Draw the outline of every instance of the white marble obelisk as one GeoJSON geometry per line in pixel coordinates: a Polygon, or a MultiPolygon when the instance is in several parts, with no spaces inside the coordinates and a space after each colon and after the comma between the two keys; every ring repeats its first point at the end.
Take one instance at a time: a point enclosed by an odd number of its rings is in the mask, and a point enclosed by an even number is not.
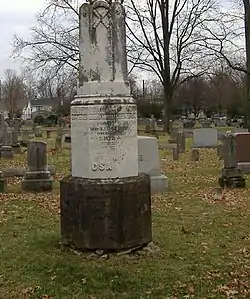
{"type": "Polygon", "coordinates": [[[137,112],[136,105],[130,93],[130,88],[127,79],[126,36],[125,27],[125,13],[122,4],[117,1],[92,0],[88,3],[83,4],[80,9],[80,67],[79,86],[76,98],[71,104],[71,131],[72,153],[72,176],[85,178],[96,179],[120,178],[138,176],[137,112]]]}

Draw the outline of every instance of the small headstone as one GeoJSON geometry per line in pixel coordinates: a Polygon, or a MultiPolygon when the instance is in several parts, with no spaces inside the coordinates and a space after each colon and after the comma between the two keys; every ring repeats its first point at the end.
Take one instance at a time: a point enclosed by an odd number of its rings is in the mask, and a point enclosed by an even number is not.
{"type": "Polygon", "coordinates": [[[48,171],[47,158],[47,144],[44,142],[33,141],[28,143],[27,152],[28,172],[25,173],[25,177],[22,183],[22,189],[25,191],[37,192],[52,191],[52,180],[50,176],[50,172],[48,171]]]}
{"type": "Polygon", "coordinates": [[[6,179],[4,178],[4,174],[1,170],[0,172],[0,193],[4,193],[6,190],[6,179]]]}
{"type": "Polygon", "coordinates": [[[178,128],[174,127],[171,129],[170,135],[170,139],[167,141],[170,143],[177,143],[177,138],[178,128]]]}
{"type": "Polygon", "coordinates": [[[173,160],[176,160],[174,161],[179,160],[179,155],[178,148],[173,148],[172,152],[173,156],[173,160]]]}
{"type": "Polygon", "coordinates": [[[46,130],[46,137],[48,140],[51,136],[51,130],[46,130]]]}
{"type": "Polygon", "coordinates": [[[147,125],[146,123],[144,131],[146,133],[150,133],[151,131],[151,127],[148,123],[147,125]]]}
{"type": "Polygon", "coordinates": [[[18,138],[18,131],[14,129],[12,132],[12,148],[15,154],[20,154],[21,152],[21,148],[18,138]]]}
{"type": "Polygon", "coordinates": [[[44,137],[43,136],[42,131],[40,126],[35,126],[34,129],[35,137],[40,138],[44,137]]]}
{"type": "Polygon", "coordinates": [[[1,157],[4,158],[9,159],[13,159],[14,157],[14,153],[12,147],[12,133],[9,128],[7,128],[3,135],[3,140],[1,150],[1,157]]]}
{"type": "Polygon", "coordinates": [[[23,130],[22,133],[22,141],[27,142],[31,139],[30,138],[29,131],[27,130],[23,130]]]}
{"type": "Polygon", "coordinates": [[[178,153],[185,153],[185,147],[186,149],[185,142],[185,136],[184,132],[181,131],[177,133],[177,147],[178,153]]]}
{"type": "Polygon", "coordinates": [[[55,148],[57,152],[58,153],[62,151],[63,137],[61,136],[56,136],[55,143],[55,148]]]}
{"type": "Polygon", "coordinates": [[[212,121],[207,120],[203,120],[201,123],[202,128],[210,128],[212,123],[210,122],[212,121]]]}
{"type": "Polygon", "coordinates": [[[223,159],[223,154],[222,149],[223,151],[223,145],[221,144],[220,143],[217,147],[217,155],[221,161],[222,157],[223,159]]]}
{"type": "Polygon", "coordinates": [[[218,143],[217,130],[216,128],[202,128],[198,129],[195,129],[193,132],[193,148],[217,148],[218,143]]]}
{"type": "Polygon", "coordinates": [[[20,135],[21,123],[21,119],[19,118],[14,118],[13,127],[14,127],[14,131],[17,132],[18,136],[20,135]]]}
{"type": "Polygon", "coordinates": [[[160,159],[158,149],[158,143],[157,139],[153,137],[143,136],[138,136],[138,173],[144,173],[150,176],[151,189],[151,193],[154,193],[166,191],[168,187],[168,181],[167,177],[161,174],[160,167],[160,159]]]}
{"type": "Polygon", "coordinates": [[[191,160],[194,161],[199,161],[199,151],[197,149],[193,149],[191,153],[191,160]]]}

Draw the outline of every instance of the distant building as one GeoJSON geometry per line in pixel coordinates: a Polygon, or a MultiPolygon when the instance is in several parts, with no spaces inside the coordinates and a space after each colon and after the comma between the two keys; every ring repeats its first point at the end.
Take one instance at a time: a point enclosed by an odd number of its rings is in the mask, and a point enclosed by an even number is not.
{"type": "Polygon", "coordinates": [[[42,114],[50,112],[56,107],[61,104],[62,105],[63,105],[63,101],[59,98],[52,98],[50,99],[36,99],[28,101],[22,112],[22,119],[25,120],[30,119],[37,115],[38,114],[42,114]]]}

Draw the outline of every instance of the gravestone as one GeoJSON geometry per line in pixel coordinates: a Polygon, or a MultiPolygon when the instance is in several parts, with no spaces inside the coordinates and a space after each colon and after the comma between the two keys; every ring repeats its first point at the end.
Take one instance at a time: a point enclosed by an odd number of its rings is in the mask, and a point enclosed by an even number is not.
{"type": "Polygon", "coordinates": [[[160,161],[158,149],[158,141],[155,137],[142,136],[138,136],[138,149],[139,163],[138,165],[139,173],[144,173],[150,176],[151,189],[151,193],[163,192],[167,190],[168,186],[168,180],[165,175],[161,174],[160,167],[160,161]]]}
{"type": "Polygon", "coordinates": [[[172,127],[170,133],[170,139],[167,141],[170,143],[177,143],[177,138],[178,128],[176,127],[172,127]]]}
{"type": "Polygon", "coordinates": [[[4,133],[3,132],[3,137],[1,151],[1,157],[4,158],[9,159],[13,159],[14,157],[14,153],[12,147],[12,133],[9,127],[6,127],[4,133]]]}
{"type": "Polygon", "coordinates": [[[201,124],[202,128],[210,128],[212,124],[213,123],[209,120],[205,120],[201,121],[201,124]]]}
{"type": "Polygon", "coordinates": [[[123,6],[119,1],[102,1],[85,2],[80,8],[80,65],[79,86],[76,97],[71,103],[71,137],[72,175],[63,179],[60,183],[61,231],[62,243],[84,250],[88,249],[113,250],[117,251],[149,243],[152,239],[150,179],[147,174],[138,174],[137,110],[135,102],[131,96],[127,75],[125,12],[123,6]]]}
{"type": "Polygon", "coordinates": [[[3,140],[3,136],[5,128],[5,122],[3,114],[0,112],[0,144],[1,144],[3,140]]]}
{"type": "Polygon", "coordinates": [[[222,175],[219,179],[219,184],[223,189],[224,187],[231,188],[244,188],[245,186],[245,180],[242,176],[242,172],[240,168],[238,166],[236,148],[236,135],[230,132],[227,132],[224,139],[223,144],[223,154],[224,166],[222,170],[222,175]]]}
{"type": "Polygon", "coordinates": [[[13,123],[13,127],[15,132],[17,132],[18,136],[20,135],[21,123],[21,119],[19,118],[14,118],[13,123]]]}
{"type": "Polygon", "coordinates": [[[223,144],[219,144],[217,147],[217,155],[220,160],[223,158],[223,144]]]}
{"type": "Polygon", "coordinates": [[[185,153],[186,146],[185,143],[185,136],[184,132],[181,131],[177,133],[177,147],[178,153],[185,153]]]}
{"type": "Polygon", "coordinates": [[[0,171],[0,193],[4,193],[6,190],[6,178],[5,180],[3,171],[0,171]]]}
{"type": "Polygon", "coordinates": [[[14,153],[16,154],[20,154],[21,152],[21,148],[18,138],[18,130],[13,129],[12,132],[12,148],[14,153]]]}
{"type": "Polygon", "coordinates": [[[55,148],[57,152],[61,152],[62,151],[63,143],[63,137],[61,136],[56,136],[55,141],[55,148]]]}
{"type": "Polygon", "coordinates": [[[155,115],[151,115],[151,132],[157,139],[156,133],[157,135],[156,128],[157,130],[156,126],[157,128],[156,120],[154,116],[155,115]]]}
{"type": "Polygon", "coordinates": [[[250,133],[248,132],[244,132],[246,133],[237,133],[235,134],[236,142],[236,152],[238,167],[242,170],[244,174],[249,174],[250,172],[250,133]]]}
{"type": "Polygon", "coordinates": [[[35,137],[40,138],[44,137],[43,136],[42,131],[40,126],[36,126],[35,125],[34,130],[35,137]]]}
{"type": "Polygon", "coordinates": [[[179,153],[178,148],[173,148],[172,151],[173,159],[174,161],[179,160],[179,153]]]}
{"type": "Polygon", "coordinates": [[[191,161],[197,162],[198,160],[199,162],[199,155],[200,157],[199,152],[197,149],[193,149],[191,152],[191,161]]]}
{"type": "Polygon", "coordinates": [[[46,130],[46,137],[47,139],[51,138],[51,130],[46,130]]]}
{"type": "Polygon", "coordinates": [[[195,129],[193,132],[193,148],[217,148],[218,143],[217,130],[216,128],[202,128],[198,129],[195,129]]]}
{"type": "Polygon", "coordinates": [[[39,192],[52,191],[52,180],[50,176],[50,172],[48,171],[47,156],[47,144],[44,142],[33,141],[28,143],[27,152],[27,156],[28,170],[25,174],[24,180],[22,182],[22,188],[24,191],[39,192]]]}

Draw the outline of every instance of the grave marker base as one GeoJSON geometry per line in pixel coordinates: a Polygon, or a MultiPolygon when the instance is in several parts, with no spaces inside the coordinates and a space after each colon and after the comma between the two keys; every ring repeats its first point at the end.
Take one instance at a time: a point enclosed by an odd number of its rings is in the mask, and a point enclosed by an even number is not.
{"type": "Polygon", "coordinates": [[[228,188],[232,189],[237,188],[245,188],[246,186],[245,180],[242,176],[236,177],[232,177],[228,178],[223,176],[219,178],[219,185],[223,188],[228,188]]]}
{"type": "Polygon", "coordinates": [[[135,177],[111,179],[96,179],[78,178],[69,176],[60,181],[60,187],[61,225],[61,231],[62,241],[65,245],[72,246],[82,250],[94,250],[98,249],[114,251],[118,251],[141,245],[147,244],[152,241],[150,180],[148,175],[140,174],[135,177]]]}
{"type": "Polygon", "coordinates": [[[23,191],[38,192],[48,192],[52,191],[53,186],[52,179],[50,179],[50,172],[48,171],[35,171],[33,172],[27,172],[26,171],[24,180],[22,182],[22,189],[23,191]]]}

